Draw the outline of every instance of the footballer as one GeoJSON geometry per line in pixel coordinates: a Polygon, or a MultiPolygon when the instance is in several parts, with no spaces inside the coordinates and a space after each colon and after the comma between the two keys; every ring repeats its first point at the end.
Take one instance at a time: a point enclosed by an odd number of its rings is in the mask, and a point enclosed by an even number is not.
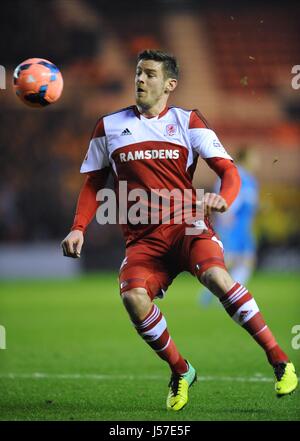
{"type": "Polygon", "coordinates": [[[126,221],[121,225],[126,243],[126,254],[121,266],[119,275],[120,293],[125,307],[138,333],[160,358],[170,365],[171,375],[166,405],[168,410],[179,411],[187,404],[189,387],[197,380],[196,370],[180,352],[170,335],[165,318],[154,301],[157,297],[163,297],[168,287],[180,272],[187,271],[194,276],[217,297],[230,317],[248,332],[253,339],[262,347],[275,374],[275,392],[278,397],[286,396],[296,389],[298,381],[293,363],[279,345],[264,319],[253,297],[246,287],[232,279],[225,266],[222,243],[214,231],[210,219],[211,212],[227,212],[240,191],[240,177],[233,160],[199,112],[167,105],[168,99],[177,86],[179,69],[177,61],[173,56],[158,50],[146,50],[138,55],[135,79],[135,98],[136,104],[107,115],[99,119],[93,132],[87,154],[80,170],[87,176],[79,195],[75,217],[71,231],[62,242],[63,254],[69,257],[80,257],[86,228],[96,214],[99,204],[96,198],[97,192],[105,187],[109,174],[113,175],[116,188],[119,182],[126,181],[128,192],[139,189],[146,192],[178,189],[182,192],[187,189],[193,190],[192,206],[201,203],[204,211],[203,229],[195,221],[193,234],[187,234],[188,219],[181,222],[177,222],[178,204],[172,204],[169,222],[164,222],[162,215],[160,223],[126,221]],[[205,193],[202,201],[197,201],[192,184],[193,174],[199,157],[221,178],[220,193],[205,193]]]}

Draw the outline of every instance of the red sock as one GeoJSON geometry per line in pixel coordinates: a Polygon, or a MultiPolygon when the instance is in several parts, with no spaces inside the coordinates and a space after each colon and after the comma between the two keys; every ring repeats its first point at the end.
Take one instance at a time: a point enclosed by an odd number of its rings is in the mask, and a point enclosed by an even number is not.
{"type": "Polygon", "coordinates": [[[226,310],[231,317],[246,330],[265,351],[269,362],[273,365],[282,362],[287,362],[288,358],[278,345],[275,338],[266,324],[253,297],[246,288],[238,283],[235,284],[220,300],[226,310]]]}
{"type": "Polygon", "coordinates": [[[179,374],[185,373],[187,370],[187,365],[185,361],[178,351],[174,343],[169,334],[166,321],[164,317],[157,306],[154,303],[150,312],[142,322],[134,323],[136,330],[147,343],[152,347],[159,357],[168,362],[173,372],[179,374]]]}

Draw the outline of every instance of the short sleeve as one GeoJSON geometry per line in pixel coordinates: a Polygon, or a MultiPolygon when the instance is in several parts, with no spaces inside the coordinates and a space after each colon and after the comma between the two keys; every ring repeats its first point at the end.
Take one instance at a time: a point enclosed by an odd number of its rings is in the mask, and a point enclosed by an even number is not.
{"type": "Polygon", "coordinates": [[[89,145],[87,153],[83,162],[81,166],[80,173],[86,173],[91,171],[100,170],[109,166],[109,159],[107,149],[107,144],[104,126],[103,117],[97,123],[95,128],[93,131],[89,145]]]}
{"type": "Polygon", "coordinates": [[[192,148],[200,157],[204,159],[216,157],[232,160],[232,158],[227,152],[218,138],[216,134],[213,130],[209,128],[206,122],[200,115],[197,111],[193,110],[191,113],[189,123],[189,133],[190,141],[192,148]]]}

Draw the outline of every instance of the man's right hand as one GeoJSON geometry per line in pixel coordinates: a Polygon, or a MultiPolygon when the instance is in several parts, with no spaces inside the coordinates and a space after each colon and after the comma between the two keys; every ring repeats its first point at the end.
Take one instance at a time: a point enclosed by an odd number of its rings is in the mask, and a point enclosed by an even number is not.
{"type": "Polygon", "coordinates": [[[84,241],[84,237],[82,231],[78,230],[72,230],[66,237],[61,243],[61,244],[63,251],[63,255],[67,257],[78,258],[80,257],[82,246],[84,241]]]}

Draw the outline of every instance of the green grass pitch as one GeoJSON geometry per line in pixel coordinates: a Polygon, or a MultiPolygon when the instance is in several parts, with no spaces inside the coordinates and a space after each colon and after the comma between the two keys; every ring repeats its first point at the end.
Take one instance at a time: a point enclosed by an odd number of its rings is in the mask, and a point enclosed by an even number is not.
{"type": "MultiPolygon", "coordinates": [[[[116,274],[98,274],[69,280],[0,282],[0,324],[6,328],[6,350],[0,350],[0,420],[114,420],[118,421],[151,420],[178,421],[209,420],[300,420],[300,391],[279,400],[275,397],[273,375],[264,353],[245,331],[234,323],[217,303],[205,310],[197,304],[198,282],[188,274],[181,274],[169,289],[166,298],[156,302],[166,317],[171,334],[184,357],[190,360],[198,372],[199,380],[191,389],[189,405],[179,413],[166,412],[165,405],[169,375],[169,368],[137,335],[119,298],[116,274]]],[[[299,276],[292,274],[257,273],[248,285],[273,332],[300,372],[300,351],[292,348],[292,327],[300,322],[299,276]]]]}

